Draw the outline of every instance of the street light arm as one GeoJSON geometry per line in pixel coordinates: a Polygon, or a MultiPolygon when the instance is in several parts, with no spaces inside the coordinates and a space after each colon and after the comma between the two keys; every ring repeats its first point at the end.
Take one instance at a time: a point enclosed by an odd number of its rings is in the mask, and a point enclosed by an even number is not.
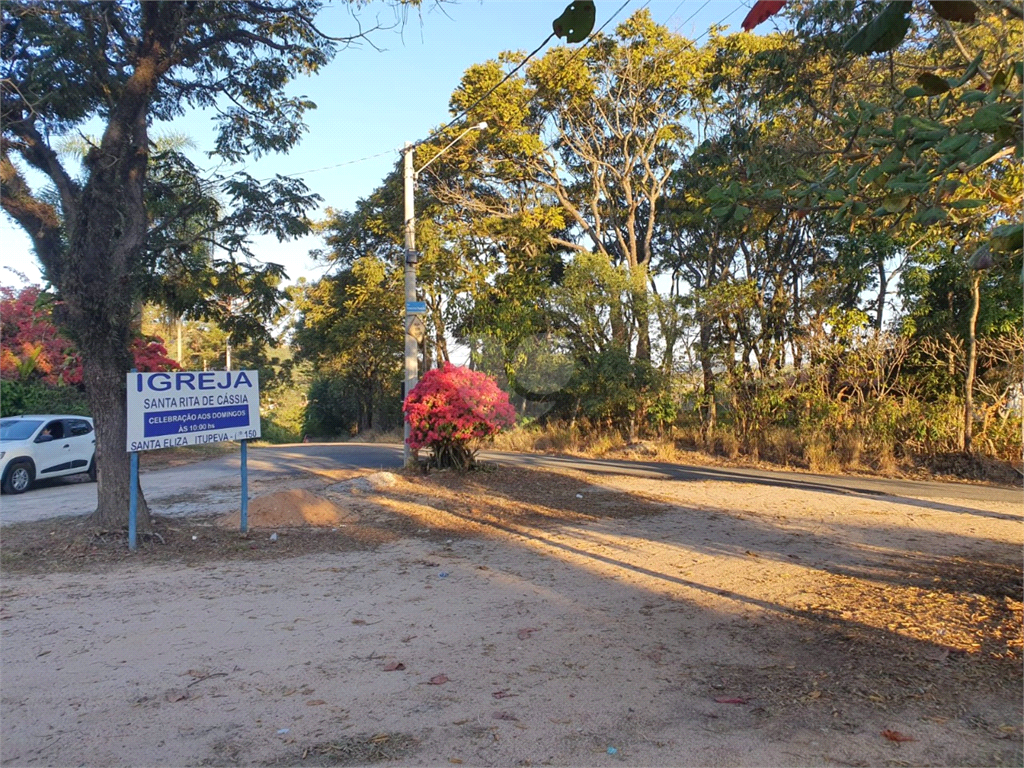
{"type": "MultiPolygon", "coordinates": [[[[489,125],[485,122],[481,122],[466,129],[419,169],[414,172],[417,175],[427,168],[435,160],[442,155],[469,133],[474,130],[485,130],[489,125]]],[[[409,151],[412,151],[413,147],[410,147],[409,151]]]]}

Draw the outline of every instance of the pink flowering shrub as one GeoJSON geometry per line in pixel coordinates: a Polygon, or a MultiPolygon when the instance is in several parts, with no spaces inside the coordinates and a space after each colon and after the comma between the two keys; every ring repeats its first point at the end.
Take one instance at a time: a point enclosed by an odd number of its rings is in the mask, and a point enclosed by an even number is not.
{"type": "Polygon", "coordinates": [[[492,436],[515,422],[515,412],[505,393],[484,373],[446,363],[442,368],[428,371],[407,397],[403,406],[406,420],[410,426],[409,445],[414,451],[428,446],[432,452],[431,464],[439,468],[448,467],[467,469],[473,465],[474,457],[468,446],[470,440],[492,436]]]}

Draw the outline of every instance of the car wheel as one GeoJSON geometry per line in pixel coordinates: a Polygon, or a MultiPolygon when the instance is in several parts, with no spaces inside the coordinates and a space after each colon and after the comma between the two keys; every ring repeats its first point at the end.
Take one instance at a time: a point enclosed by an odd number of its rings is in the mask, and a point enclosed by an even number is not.
{"type": "Polygon", "coordinates": [[[33,479],[33,469],[30,462],[22,460],[13,462],[8,468],[2,482],[2,489],[5,493],[12,494],[19,494],[25,492],[31,487],[33,479]]]}
{"type": "Polygon", "coordinates": [[[95,461],[95,457],[94,455],[90,462],[87,472],[90,482],[97,482],[97,471],[95,461]]]}

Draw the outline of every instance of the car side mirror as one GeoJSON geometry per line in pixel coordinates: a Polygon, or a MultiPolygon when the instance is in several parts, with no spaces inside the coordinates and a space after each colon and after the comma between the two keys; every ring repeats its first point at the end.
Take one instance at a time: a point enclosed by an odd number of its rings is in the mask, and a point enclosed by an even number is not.
{"type": "Polygon", "coordinates": [[[49,434],[44,434],[36,438],[35,443],[44,443],[49,442],[54,440],[53,436],[49,434]]]}

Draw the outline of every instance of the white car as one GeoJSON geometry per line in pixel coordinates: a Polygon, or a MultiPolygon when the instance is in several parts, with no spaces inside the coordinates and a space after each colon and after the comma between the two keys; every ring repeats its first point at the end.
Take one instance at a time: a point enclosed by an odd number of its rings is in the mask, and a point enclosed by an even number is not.
{"type": "Polygon", "coordinates": [[[36,480],[78,474],[87,472],[91,481],[96,480],[95,453],[95,433],[92,419],[75,415],[51,415],[8,416],[0,419],[0,486],[5,494],[19,494],[29,489],[36,480]]]}

